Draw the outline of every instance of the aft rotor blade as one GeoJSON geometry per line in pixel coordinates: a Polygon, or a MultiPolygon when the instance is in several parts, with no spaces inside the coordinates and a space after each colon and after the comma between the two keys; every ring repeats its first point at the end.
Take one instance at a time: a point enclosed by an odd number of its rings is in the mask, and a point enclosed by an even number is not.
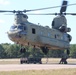
{"type": "Polygon", "coordinates": [[[76,13],[64,13],[64,15],[74,15],[72,16],[76,15],[76,13]]]}
{"type": "Polygon", "coordinates": [[[4,10],[0,10],[0,14],[2,12],[14,12],[12,11],[4,10]]]}
{"type": "Polygon", "coordinates": [[[61,14],[66,11],[67,7],[68,1],[63,1],[60,11],[61,14]]]}
{"type": "Polygon", "coordinates": [[[64,14],[58,13],[46,13],[36,14],[30,13],[26,15],[76,15],[76,13],[62,13],[64,14]]]}

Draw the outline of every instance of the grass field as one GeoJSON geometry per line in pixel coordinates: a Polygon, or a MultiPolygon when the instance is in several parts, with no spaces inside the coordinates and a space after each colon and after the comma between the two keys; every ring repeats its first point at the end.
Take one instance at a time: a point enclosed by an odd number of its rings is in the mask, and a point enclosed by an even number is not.
{"type": "Polygon", "coordinates": [[[76,75],[76,69],[60,69],[56,70],[34,70],[22,71],[4,71],[0,72],[0,75],[76,75]]]}
{"type": "Polygon", "coordinates": [[[0,64],[19,64],[20,62],[19,63],[20,59],[0,59],[0,64]]]}
{"type": "MultiPolygon", "coordinates": [[[[20,59],[0,59],[0,64],[20,64],[20,59]]],[[[50,58],[46,59],[48,58],[43,58],[42,61],[42,63],[46,63],[46,61],[49,61],[47,63],[53,64],[52,63],[58,64],[61,58],[50,58]]],[[[76,59],[72,59],[70,58],[66,61],[68,61],[68,63],[76,64],[76,59]]]]}
{"type": "MultiPolygon", "coordinates": [[[[74,69],[59,69],[51,70],[53,69],[49,70],[33,70],[19,71],[0,71],[0,75],[76,75],[76,68],[74,69]]],[[[20,64],[20,59],[0,59],[0,65],[3,64],[20,64]]],[[[57,63],[58,64],[60,60],[60,58],[48,58],[48,63],[51,63],[49,64],[53,63],[57,63]]],[[[76,64],[76,59],[72,59],[70,58],[66,61],[68,61],[68,63],[76,64]]],[[[42,61],[44,63],[46,63],[47,58],[43,58],[42,61]]]]}

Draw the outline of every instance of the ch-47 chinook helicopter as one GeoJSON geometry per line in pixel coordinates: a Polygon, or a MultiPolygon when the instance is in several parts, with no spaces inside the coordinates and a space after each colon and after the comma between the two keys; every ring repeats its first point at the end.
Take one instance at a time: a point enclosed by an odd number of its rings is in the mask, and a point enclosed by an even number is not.
{"type": "MultiPolygon", "coordinates": [[[[69,54],[70,44],[71,39],[72,39],[71,35],[70,35],[66,32],[70,32],[71,30],[71,28],[68,28],[67,25],[67,21],[65,17],[65,15],[76,15],[75,13],[65,13],[66,11],[67,6],[73,5],[75,4],[69,4],[71,5],[66,4],[68,3],[67,1],[63,1],[62,6],[57,6],[57,7],[61,7],[60,12],[61,13],[57,13],[41,14],[38,15],[59,15],[55,17],[52,22],[52,28],[51,28],[47,26],[43,27],[44,26],[37,25],[32,23],[27,20],[28,18],[29,17],[25,14],[23,13],[34,11],[47,9],[56,8],[56,5],[55,7],[44,8],[38,9],[29,10],[17,11],[13,10],[15,11],[12,11],[0,10],[0,12],[10,12],[15,13],[15,17],[13,26],[11,26],[11,29],[7,32],[8,34],[9,39],[12,40],[12,41],[24,46],[28,45],[32,45],[32,46],[41,48],[44,53],[46,54],[48,51],[49,50],[55,50],[59,49],[57,50],[62,50],[66,49],[67,50],[67,54],[69,54]]],[[[30,14],[33,15],[35,14],[30,14]]]]}

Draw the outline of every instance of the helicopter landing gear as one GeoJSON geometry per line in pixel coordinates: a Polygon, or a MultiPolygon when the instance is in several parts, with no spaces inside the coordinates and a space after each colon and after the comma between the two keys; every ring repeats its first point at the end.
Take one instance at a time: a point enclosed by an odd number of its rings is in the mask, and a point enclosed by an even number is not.
{"type": "Polygon", "coordinates": [[[67,64],[67,60],[66,62],[67,58],[64,58],[62,57],[59,63],[60,64],[67,64]]]}
{"type": "Polygon", "coordinates": [[[36,46],[34,44],[33,48],[34,52],[36,50],[36,46]]]}
{"type": "Polygon", "coordinates": [[[69,57],[70,51],[68,48],[66,52],[69,57]]]}
{"type": "Polygon", "coordinates": [[[26,49],[25,48],[21,48],[20,51],[20,53],[25,53],[26,51],[26,49]]]}
{"type": "Polygon", "coordinates": [[[68,63],[67,60],[69,56],[70,52],[68,48],[66,51],[66,54],[64,53],[59,63],[60,64],[67,64],[68,63]]]}
{"type": "Polygon", "coordinates": [[[41,47],[42,51],[46,56],[49,50],[47,47],[41,47]]]}
{"type": "Polygon", "coordinates": [[[47,55],[49,50],[47,47],[41,47],[42,52],[47,56],[46,60],[46,65],[48,62],[48,56],[47,55]]]}
{"type": "Polygon", "coordinates": [[[26,61],[24,60],[28,60],[25,58],[25,54],[26,50],[25,48],[21,46],[20,50],[21,56],[20,60],[20,64],[22,64],[26,61]]]}

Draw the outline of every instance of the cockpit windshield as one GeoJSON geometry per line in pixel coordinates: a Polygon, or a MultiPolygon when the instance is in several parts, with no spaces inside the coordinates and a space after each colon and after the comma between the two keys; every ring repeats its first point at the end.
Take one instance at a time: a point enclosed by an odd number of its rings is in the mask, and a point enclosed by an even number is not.
{"type": "Polygon", "coordinates": [[[17,26],[11,26],[10,30],[13,30],[17,28],[17,26]]]}
{"type": "Polygon", "coordinates": [[[12,31],[15,30],[19,29],[22,30],[26,30],[26,27],[21,25],[17,26],[11,26],[10,30],[12,31]]]}
{"type": "Polygon", "coordinates": [[[18,29],[22,29],[23,31],[23,26],[18,26],[18,29]]]}
{"type": "Polygon", "coordinates": [[[16,28],[23,30],[26,30],[26,26],[22,25],[20,25],[16,28]]]}

